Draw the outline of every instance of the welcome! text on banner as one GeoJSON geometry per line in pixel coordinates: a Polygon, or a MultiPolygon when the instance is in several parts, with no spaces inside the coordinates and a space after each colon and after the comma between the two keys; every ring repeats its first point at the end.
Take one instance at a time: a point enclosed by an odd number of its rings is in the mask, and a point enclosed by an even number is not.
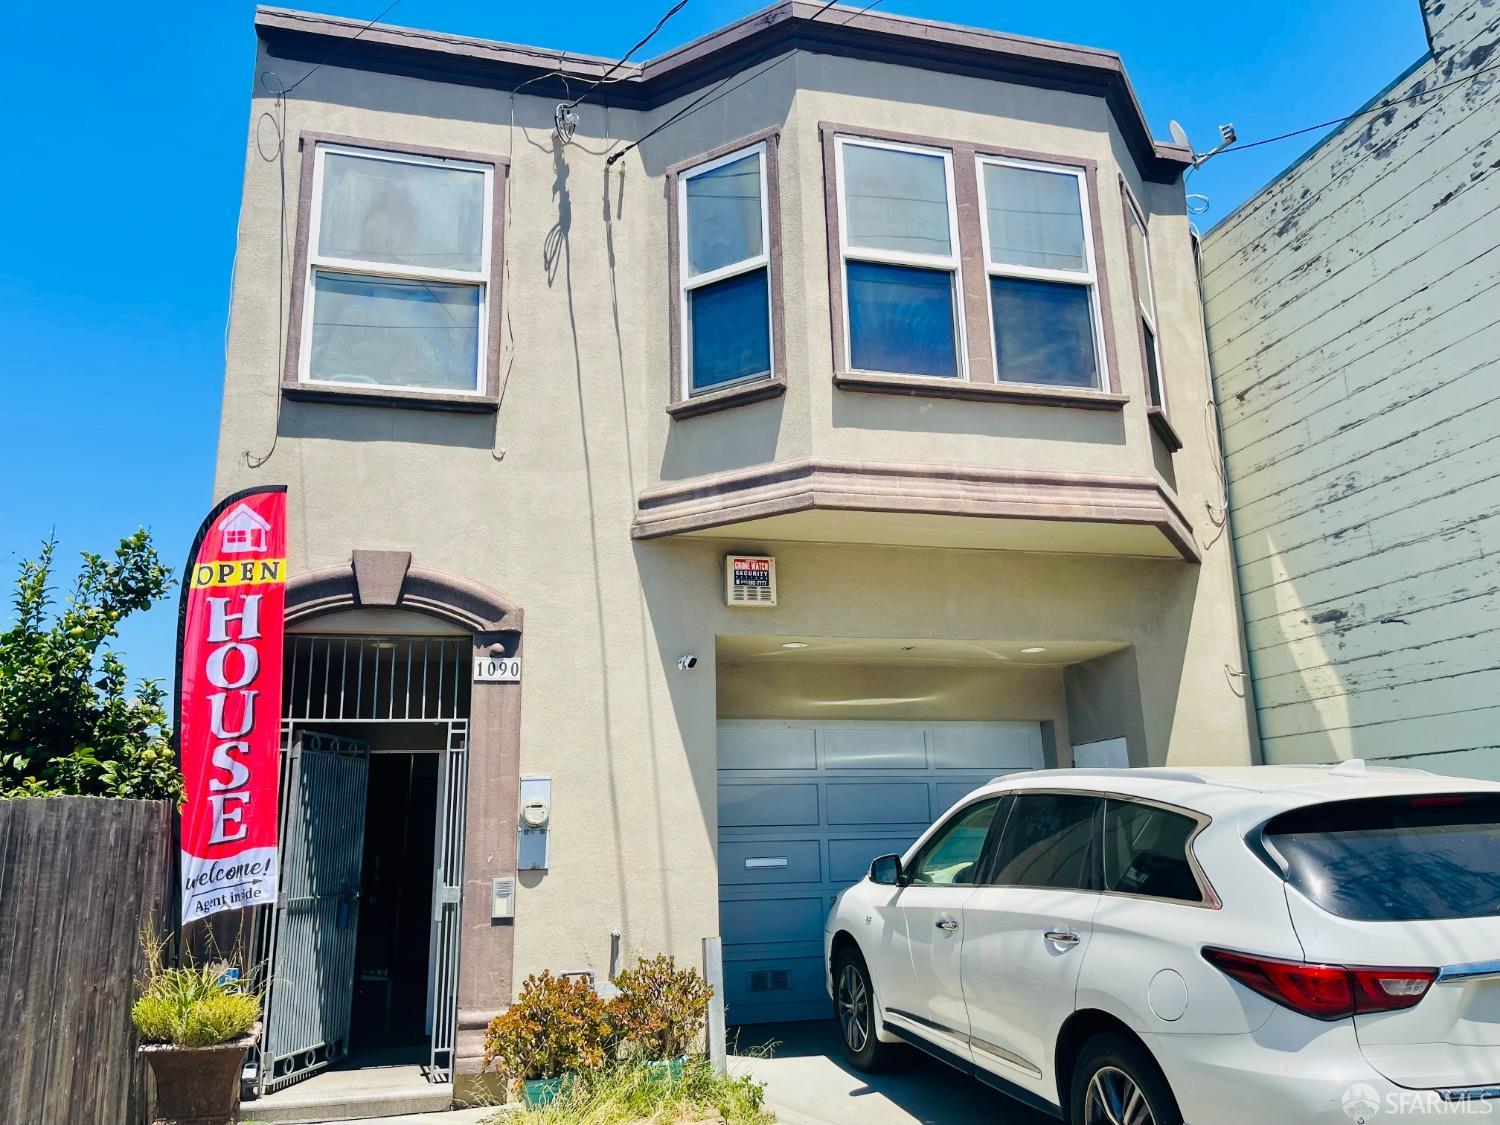
{"type": "Polygon", "coordinates": [[[284,605],[286,574],[286,486],[269,486],[238,493],[221,502],[200,528],[185,579],[180,619],[177,740],[186,794],[181,816],[181,917],[183,924],[221,911],[274,902],[278,883],[277,846],[284,605]]]}

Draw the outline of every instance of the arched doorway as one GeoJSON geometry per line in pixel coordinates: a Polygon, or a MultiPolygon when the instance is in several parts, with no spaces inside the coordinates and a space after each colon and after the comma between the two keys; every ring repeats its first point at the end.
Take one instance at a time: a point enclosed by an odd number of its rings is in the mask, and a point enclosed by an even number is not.
{"type": "Polygon", "coordinates": [[[354,551],[349,564],[292,577],[287,590],[282,779],[282,895],[257,929],[257,955],[267,974],[267,1007],[256,1087],[271,1093],[349,1059],[351,1049],[422,1046],[422,1070],[431,1083],[451,1082],[455,1071],[478,1070],[483,1023],[509,1002],[513,933],[509,920],[492,917],[491,881],[515,877],[520,680],[476,682],[475,659],[501,657],[519,668],[522,612],[512,602],[468,580],[412,565],[406,552],[354,551]]]}

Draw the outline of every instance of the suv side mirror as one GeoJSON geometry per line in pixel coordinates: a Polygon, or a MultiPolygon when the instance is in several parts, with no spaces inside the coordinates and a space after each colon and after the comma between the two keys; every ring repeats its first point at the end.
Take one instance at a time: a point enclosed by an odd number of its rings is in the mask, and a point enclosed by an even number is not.
{"type": "Polygon", "coordinates": [[[872,861],[869,871],[869,879],[873,884],[899,886],[905,885],[905,874],[902,868],[901,857],[895,853],[881,856],[872,861]]]}

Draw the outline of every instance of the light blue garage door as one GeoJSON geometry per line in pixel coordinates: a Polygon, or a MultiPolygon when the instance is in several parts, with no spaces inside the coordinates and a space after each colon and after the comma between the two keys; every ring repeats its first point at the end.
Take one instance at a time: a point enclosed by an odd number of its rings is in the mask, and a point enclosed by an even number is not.
{"type": "Polygon", "coordinates": [[[835,724],[790,721],[742,720],[721,722],[718,733],[718,773],[720,930],[724,946],[725,992],[729,1023],[823,1018],[831,1013],[821,969],[823,922],[837,892],[862,878],[875,855],[904,850],[933,820],[965,794],[999,774],[1043,765],[1041,729],[1037,722],[957,723],[851,722],[835,724]]]}

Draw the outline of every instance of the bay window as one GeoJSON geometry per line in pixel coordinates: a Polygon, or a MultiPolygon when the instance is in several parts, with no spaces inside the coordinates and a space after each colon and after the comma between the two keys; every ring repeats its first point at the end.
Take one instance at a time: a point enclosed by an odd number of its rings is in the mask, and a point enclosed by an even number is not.
{"type": "Polygon", "coordinates": [[[1125,192],[1125,217],[1145,370],[1148,406],[1166,412],[1166,399],[1162,373],[1149,251],[1149,242],[1145,219],[1130,194],[1125,192]]]}
{"type": "Polygon", "coordinates": [[[847,364],[849,370],[953,378],[965,376],[958,236],[951,152],[921,146],[839,137],[836,150],[839,208],[839,242],[843,276],[847,364]]]}
{"type": "Polygon", "coordinates": [[[767,143],[762,141],[681,172],[677,182],[678,262],[683,398],[769,379],[773,377],[772,298],[767,143]]]}
{"type": "Polygon", "coordinates": [[[1091,390],[1104,388],[1097,275],[1084,172],[1081,168],[986,156],[978,158],[981,221],[994,345],[996,380],[1002,382],[1091,390]]]}
{"type": "Polygon", "coordinates": [[[331,143],[313,145],[310,199],[305,222],[305,270],[300,279],[302,320],[297,326],[295,385],[361,392],[480,398],[488,393],[486,364],[491,324],[494,164],[331,143]]]}

